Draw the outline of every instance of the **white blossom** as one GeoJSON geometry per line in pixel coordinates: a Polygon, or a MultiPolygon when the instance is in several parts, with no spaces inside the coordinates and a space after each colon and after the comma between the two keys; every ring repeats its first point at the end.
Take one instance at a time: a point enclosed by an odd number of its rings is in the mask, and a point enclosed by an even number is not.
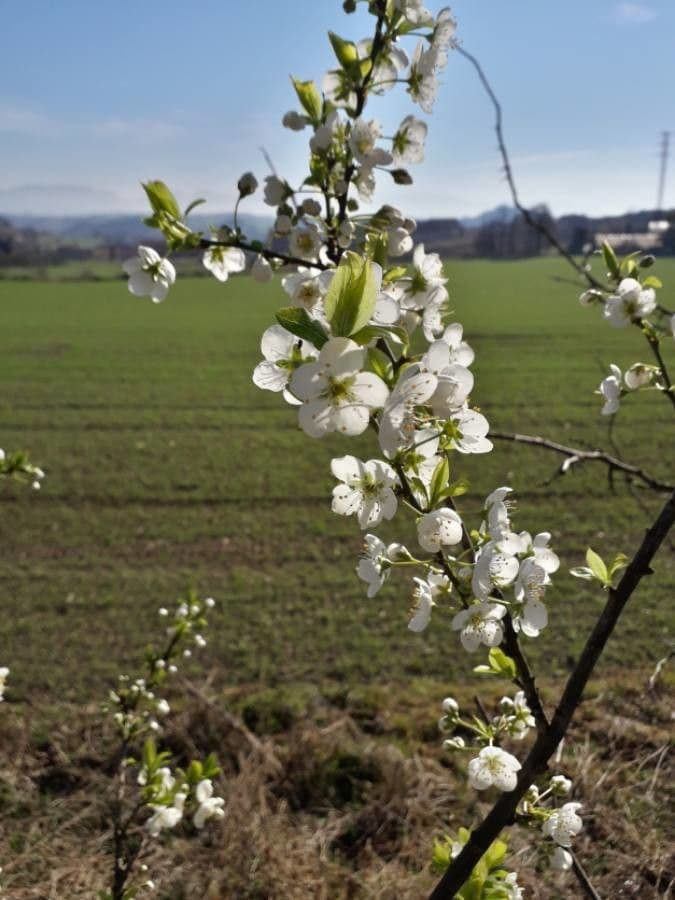
{"type": "Polygon", "coordinates": [[[310,267],[298,267],[297,271],[282,278],[282,286],[284,290],[292,299],[293,305],[302,306],[313,315],[317,315],[317,307],[325,295],[333,276],[333,271],[323,271],[310,267]]]}
{"type": "Polygon", "coordinates": [[[414,632],[421,632],[426,629],[430,619],[432,607],[436,604],[436,597],[450,593],[451,585],[447,576],[433,570],[429,570],[426,580],[417,577],[413,578],[416,585],[413,597],[413,607],[408,625],[409,629],[414,632]]]}
{"type": "Polygon", "coordinates": [[[443,265],[438,253],[425,253],[424,244],[420,244],[415,247],[412,264],[413,268],[412,274],[406,285],[405,295],[402,301],[402,306],[409,309],[420,308],[434,301],[434,297],[439,295],[439,289],[443,289],[443,295],[448,296],[443,287],[447,281],[443,276],[443,265]]]}
{"type": "Polygon", "coordinates": [[[620,404],[622,374],[620,368],[614,364],[610,364],[610,370],[611,374],[604,379],[599,386],[599,391],[605,401],[601,411],[601,415],[613,415],[618,411],[620,404]]]}
{"type": "Polygon", "coordinates": [[[423,5],[422,0],[394,0],[394,8],[411,24],[417,26],[427,25],[434,19],[429,10],[423,5]]]}
{"type": "Polygon", "coordinates": [[[285,213],[277,216],[274,223],[274,234],[281,237],[285,237],[290,234],[293,227],[291,217],[285,213]]]}
{"type": "Polygon", "coordinates": [[[289,239],[289,248],[292,255],[309,261],[313,261],[317,259],[321,245],[321,237],[318,229],[312,226],[292,229],[289,239]]]}
{"type": "Polygon", "coordinates": [[[460,631],[460,640],[464,648],[469,652],[475,651],[482,644],[488,647],[494,647],[499,645],[503,638],[503,627],[500,620],[506,615],[506,607],[500,604],[481,601],[457,613],[453,619],[452,624],[453,630],[460,631]]]}
{"type": "Polygon", "coordinates": [[[552,854],[551,853],[550,863],[553,870],[560,871],[567,871],[573,866],[573,857],[569,851],[560,846],[556,846],[552,854]]]}
{"type": "Polygon", "coordinates": [[[457,28],[457,23],[452,14],[451,10],[447,7],[440,10],[437,16],[431,40],[432,46],[436,54],[438,67],[444,67],[447,63],[447,51],[455,45],[455,36],[457,28]]]}
{"type": "Polygon", "coordinates": [[[279,206],[285,199],[291,195],[291,190],[286,182],[275,175],[270,175],[265,178],[264,195],[264,202],[268,205],[275,207],[279,206]]]}
{"type": "Polygon", "coordinates": [[[572,789],[572,781],[564,775],[553,775],[550,781],[550,787],[554,794],[566,795],[570,793],[572,789]]]}
{"type": "Polygon", "coordinates": [[[620,283],[615,294],[611,295],[605,300],[604,317],[613,327],[623,327],[629,324],[633,319],[640,319],[652,312],[656,306],[656,296],[653,288],[644,288],[635,278],[625,278],[620,283]]]}
{"type": "Polygon", "coordinates": [[[379,441],[381,449],[388,455],[394,455],[398,449],[409,445],[415,437],[415,407],[427,402],[436,389],[437,378],[428,372],[420,372],[418,367],[412,366],[402,374],[390,395],[380,417],[379,441]]]}
{"type": "Polygon", "coordinates": [[[301,365],[315,358],[317,354],[314,348],[308,343],[299,339],[278,324],[269,327],[263,334],[260,346],[265,360],[256,366],[253,375],[253,382],[259,388],[275,392],[283,391],[287,386],[293,371],[301,365]]]}
{"type": "Polygon", "coordinates": [[[251,268],[250,273],[253,280],[259,283],[268,283],[273,277],[274,271],[270,263],[263,255],[259,254],[256,257],[251,268]]]}
{"type": "Polygon", "coordinates": [[[393,163],[397,166],[404,164],[422,163],[424,159],[424,143],[426,139],[428,129],[426,123],[409,114],[402,121],[393,138],[392,151],[393,163]]]}
{"type": "Polygon", "coordinates": [[[536,725],[535,719],[527,702],[523,690],[516,693],[513,699],[507,696],[503,697],[500,704],[508,723],[508,731],[511,736],[519,740],[524,738],[530,729],[536,725]]]}
{"type": "Polygon", "coordinates": [[[518,575],[520,568],[519,560],[515,556],[500,549],[494,541],[490,541],[482,547],[475,563],[472,578],[472,588],[475,595],[479,600],[486,601],[494,590],[501,590],[514,582],[518,575]]]}
{"type": "Polygon", "coordinates": [[[377,147],[376,143],[382,132],[380,123],[375,120],[368,121],[358,118],[352,122],[349,140],[349,146],[358,163],[370,169],[376,166],[386,166],[392,162],[392,155],[382,148],[377,147]]]}
{"type": "Polygon", "coordinates": [[[636,390],[649,385],[653,382],[656,372],[655,366],[638,363],[634,363],[624,374],[624,383],[629,390],[636,390]]]}
{"type": "Polygon", "coordinates": [[[461,542],[463,532],[461,519],[456,511],[448,508],[441,508],[424,514],[417,521],[418,540],[422,548],[428,552],[436,553],[444,546],[452,546],[461,542]]]}
{"type": "Polygon", "coordinates": [[[452,429],[449,446],[461,453],[470,454],[480,454],[490,452],[493,448],[493,444],[487,437],[489,430],[489,424],[487,419],[480,413],[465,406],[463,408],[447,413],[448,422],[452,429]]]}
{"type": "Polygon", "coordinates": [[[519,760],[499,747],[489,746],[483,748],[477,757],[471,760],[468,765],[468,781],[474,789],[481,791],[494,786],[503,791],[511,791],[517,786],[517,773],[521,767],[519,760]]]}
{"type": "Polygon", "coordinates": [[[222,798],[213,796],[213,785],[211,779],[204,779],[200,781],[195,790],[195,799],[199,805],[193,820],[194,824],[197,829],[202,829],[207,821],[212,818],[224,818],[224,799],[222,798]]]}
{"type": "Polygon", "coordinates": [[[397,507],[397,499],[393,489],[399,482],[398,476],[389,464],[379,460],[370,460],[365,463],[353,456],[345,456],[331,460],[331,472],[341,483],[333,489],[332,511],[340,515],[356,515],[360,526],[363,529],[377,525],[384,519],[391,519],[395,515],[397,507]]]}
{"type": "Polygon", "coordinates": [[[583,826],[582,820],[576,811],[581,808],[582,804],[577,802],[568,802],[558,810],[553,811],[543,826],[543,833],[554,840],[560,847],[569,848],[572,842],[572,838],[582,830],[583,826]]]}
{"type": "Polygon", "coordinates": [[[315,198],[306,198],[302,204],[302,210],[304,214],[315,217],[320,216],[322,209],[321,205],[315,198]]]}
{"type": "Polygon", "coordinates": [[[185,792],[178,791],[173,799],[173,805],[150,804],[149,808],[153,810],[153,814],[146,824],[146,827],[152,837],[157,837],[164,830],[169,830],[175,827],[182,818],[183,814],[184,804],[187,796],[185,792]]]}
{"type": "Polygon", "coordinates": [[[6,687],[6,682],[10,672],[10,668],[2,666],[4,667],[0,667],[0,703],[4,698],[4,694],[6,687]]]}
{"type": "Polygon", "coordinates": [[[176,272],[172,263],[167,259],[160,256],[153,248],[139,245],[137,249],[137,256],[126,260],[123,264],[123,268],[129,277],[128,282],[128,288],[131,293],[138,296],[148,296],[156,303],[162,302],[166,297],[170,288],[176,280],[176,272]]]}
{"type": "Polygon", "coordinates": [[[226,282],[230,274],[240,272],[244,270],[246,265],[245,253],[241,249],[234,247],[229,247],[213,246],[206,250],[202,259],[204,267],[213,274],[216,279],[221,282],[226,282]]]}
{"type": "Polygon", "coordinates": [[[310,437],[321,437],[329,432],[338,431],[350,436],[360,434],[368,428],[371,412],[385,405],[389,392],[384,382],[376,374],[362,371],[365,361],[365,350],[348,338],[338,337],[329,340],[322,348],[316,361],[301,366],[294,372],[289,385],[291,391],[302,403],[299,412],[299,424],[310,437]]]}
{"type": "Polygon", "coordinates": [[[364,546],[363,553],[356,570],[358,575],[368,586],[367,596],[371,598],[377,594],[387,578],[391,570],[389,563],[393,562],[398,556],[408,555],[404,548],[398,543],[393,543],[387,546],[375,535],[367,534],[364,538],[364,546]]]}
{"type": "Polygon", "coordinates": [[[412,58],[408,78],[408,92],[414,101],[426,112],[431,114],[438,89],[438,81],[436,75],[438,63],[438,55],[432,46],[425,50],[425,43],[421,40],[415,48],[412,58]]]}

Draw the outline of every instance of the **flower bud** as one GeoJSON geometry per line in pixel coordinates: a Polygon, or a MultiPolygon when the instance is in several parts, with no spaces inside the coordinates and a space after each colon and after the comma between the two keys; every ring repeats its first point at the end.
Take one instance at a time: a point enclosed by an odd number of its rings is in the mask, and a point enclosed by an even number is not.
{"type": "Polygon", "coordinates": [[[240,178],[237,184],[239,192],[241,198],[248,196],[254,193],[258,186],[258,182],[253,173],[251,172],[245,172],[240,178]]]}
{"type": "Polygon", "coordinates": [[[563,775],[556,775],[551,778],[550,786],[553,792],[560,795],[565,795],[569,794],[572,788],[572,781],[563,775]]]}
{"type": "Polygon", "coordinates": [[[259,283],[264,283],[268,282],[272,279],[274,272],[272,267],[266,258],[261,255],[258,255],[253,263],[250,274],[253,279],[254,280],[259,283]]]}
{"type": "Polygon", "coordinates": [[[447,714],[455,717],[459,715],[459,706],[456,700],[452,697],[448,697],[443,700],[442,707],[443,711],[447,714]]]}
{"type": "Polygon", "coordinates": [[[319,216],[321,213],[321,206],[319,202],[312,198],[308,198],[303,201],[302,206],[303,211],[308,215],[313,216],[319,216]]]}
{"type": "Polygon", "coordinates": [[[448,739],[443,742],[443,749],[450,751],[457,751],[465,749],[466,745],[464,740],[461,736],[457,736],[448,739]]]}
{"type": "Polygon", "coordinates": [[[414,182],[408,171],[402,168],[389,170],[395,184],[400,185],[410,185],[414,182]]]}

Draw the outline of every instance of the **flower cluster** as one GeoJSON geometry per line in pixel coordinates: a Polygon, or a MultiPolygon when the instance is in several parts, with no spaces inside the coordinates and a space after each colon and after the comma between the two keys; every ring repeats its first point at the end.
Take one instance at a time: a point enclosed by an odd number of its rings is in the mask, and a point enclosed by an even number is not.
{"type": "Polygon", "coordinates": [[[634,253],[620,261],[608,244],[603,244],[602,252],[607,269],[607,277],[614,285],[614,290],[594,287],[583,292],[579,299],[583,306],[601,306],[604,319],[616,329],[634,325],[642,331],[656,355],[660,365],[652,365],[640,362],[634,363],[623,374],[620,367],[614,363],[609,366],[610,373],[602,380],[597,391],[604,400],[600,415],[613,416],[618,412],[621,400],[625,395],[646,389],[669,390],[669,381],[662,366],[658,350],[660,335],[675,335],[675,315],[666,311],[657,303],[656,290],[661,287],[661,281],[653,275],[643,276],[643,271],[651,267],[654,261],[653,257],[634,253]]]}
{"type": "MultiPolygon", "coordinates": [[[[468,780],[477,791],[524,789],[520,761],[501,744],[521,741],[545,719],[522,653],[508,657],[499,646],[538,636],[549,622],[544,596],[559,565],[549,534],[515,530],[511,487],[498,487],[485,500],[481,521],[471,523],[455,502],[468,488],[459,470],[463,456],[490,453],[489,422],[472,401],[474,353],[459,323],[450,319],[450,289],[441,259],[415,240],[416,223],[396,207],[362,208],[373,195],[380,172],[402,186],[413,181],[406,167],[423,161],[428,128],[416,111],[386,125],[366,112],[367,99],[403,83],[409,98],[428,114],[432,108],[440,76],[455,41],[456,24],[448,8],[434,16],[420,0],[392,0],[367,4],[376,21],[373,35],[359,42],[329,34],[337,64],[319,82],[292,80],[299,106],[285,113],[282,125],[306,136],[308,175],[298,184],[275,173],[263,178],[263,201],[274,210],[274,222],[265,241],[249,241],[238,226],[238,203],[258,190],[258,181],[251,172],[240,177],[233,224],[208,235],[192,231],[172,194],[161,181],[144,185],[154,213],[149,223],[162,230],[170,249],[200,249],[205,268],[221,282],[245,270],[262,283],[278,273],[287,300],[261,338],[262,359],[252,374],[257,387],[280,394],[297,415],[298,426],[308,437],[372,435],[376,449],[367,460],[346,452],[332,459],[332,510],[339,516],[354,516],[365,538],[356,572],[374,598],[395,569],[411,569],[412,600],[406,622],[412,633],[424,632],[434,616],[445,619],[468,653],[487,647],[489,664],[474,671],[503,676],[525,689],[503,697],[494,716],[462,716],[454,698],[445,699],[441,724],[447,750],[470,752],[468,780]],[[419,550],[384,541],[370,531],[406,512],[413,516],[419,550]]],[[[152,834],[174,826],[192,801],[195,826],[222,814],[222,801],[213,795],[212,778],[172,772],[159,756],[141,771],[152,834]]],[[[657,279],[641,277],[648,259],[619,261],[605,248],[612,288],[586,291],[581,302],[601,305],[605,319],[614,327],[635,324],[654,342],[657,279]]],[[[542,794],[533,786],[518,812],[539,826],[556,868],[570,868],[569,845],[581,826],[577,803],[556,804],[571,786],[558,775],[542,794]]],[[[616,412],[623,393],[669,386],[663,368],[635,362],[624,374],[615,365],[600,387],[606,416],[616,412]]],[[[130,290],[162,301],[176,276],[171,262],[142,246],[137,259],[127,264],[130,290]]],[[[518,899],[522,894],[515,875],[500,868],[507,846],[497,840],[471,874],[490,890],[480,896],[518,899]]],[[[198,645],[203,642],[189,604],[180,607],[168,632],[170,642],[188,636],[198,645]]],[[[154,686],[145,681],[126,687],[145,702],[154,702],[154,686]]],[[[449,864],[469,838],[461,833],[440,854],[449,864]]],[[[615,570],[588,563],[591,575],[608,587],[615,570]]],[[[151,672],[172,670],[167,657],[156,657],[151,672]]],[[[121,709],[123,733],[137,736],[128,724],[121,709]]],[[[345,0],[345,12],[354,12],[355,0],[345,0]]],[[[153,728],[146,714],[138,730],[153,728]]]]}
{"type": "Polygon", "coordinates": [[[525,821],[529,821],[536,828],[540,828],[543,835],[547,840],[543,848],[543,852],[552,868],[561,871],[568,871],[573,865],[571,850],[573,839],[583,829],[583,822],[579,814],[582,804],[578,802],[565,802],[560,805],[560,801],[572,792],[572,782],[564,775],[555,775],[550,778],[547,788],[541,792],[535,784],[531,786],[518,808],[518,815],[525,821]]]}
{"type": "MultiPolygon", "coordinates": [[[[213,779],[219,772],[214,756],[210,755],[203,761],[193,760],[186,769],[172,768],[170,752],[157,750],[156,737],[162,730],[162,722],[170,714],[170,704],[159,692],[168,677],[177,672],[177,659],[191,657],[193,647],[202,648],[206,643],[201,631],[206,627],[205,613],[216,605],[212,598],[201,599],[193,591],[180,600],[171,614],[166,607],[159,608],[159,617],[165,624],[166,640],[162,650],[148,649],[144,676],[132,679],[122,674],[103,711],[110,712],[119,736],[117,802],[114,807],[114,834],[115,870],[128,886],[125,897],[135,896],[132,878],[145,837],[157,838],[164,832],[174,828],[190,814],[195,828],[201,830],[208,820],[224,817],[224,800],[214,794],[213,779]],[[128,812],[123,809],[128,773],[135,767],[137,771],[135,782],[138,796],[128,812]],[[132,754],[142,744],[141,759],[137,760],[132,754]],[[139,842],[138,834],[141,824],[143,836],[139,842]]],[[[155,886],[152,880],[146,880],[143,887],[155,886]]],[[[146,872],[148,867],[137,867],[146,872]]]]}
{"type": "Polygon", "coordinates": [[[44,471],[39,467],[33,464],[25,451],[15,451],[9,454],[0,448],[0,478],[12,478],[21,482],[28,482],[35,491],[41,489],[41,483],[45,476],[44,471]]]}
{"type": "Polygon", "coordinates": [[[514,698],[504,696],[500,702],[500,712],[491,719],[462,716],[457,701],[453,698],[446,698],[443,702],[443,715],[439,721],[440,732],[453,735],[444,739],[443,748],[449,751],[479,751],[477,756],[471,759],[468,765],[469,783],[477,790],[481,791],[494,786],[503,791],[513,790],[517,781],[517,774],[521,767],[516,758],[496,743],[511,738],[521,741],[536,724],[523,692],[519,691],[514,698]]]}
{"type": "Polygon", "coordinates": [[[160,719],[170,712],[168,701],[157,693],[167,677],[177,672],[177,659],[181,656],[186,659],[191,656],[193,647],[200,649],[207,644],[201,632],[206,627],[205,610],[213,608],[215,602],[212,597],[202,601],[191,592],[186,599],[179,601],[172,616],[164,606],[159,609],[160,618],[170,621],[166,628],[167,642],[161,651],[148,650],[146,661],[146,672],[144,676],[133,679],[126,675],[119,675],[117,688],[110,691],[108,704],[104,705],[104,711],[111,711],[115,723],[122,738],[127,741],[145,734],[160,731],[160,719]]]}
{"type": "Polygon", "coordinates": [[[188,810],[192,811],[194,828],[201,830],[209,819],[215,819],[224,817],[224,799],[214,795],[213,778],[219,771],[212,756],[202,762],[193,760],[186,772],[177,769],[174,773],[167,764],[170,757],[167,752],[158,752],[153,740],[149,739],[144,745],[142,761],[137,778],[144,804],[150,815],[144,826],[150,836],[156,838],[164,831],[173,829],[181,821],[188,810]]]}

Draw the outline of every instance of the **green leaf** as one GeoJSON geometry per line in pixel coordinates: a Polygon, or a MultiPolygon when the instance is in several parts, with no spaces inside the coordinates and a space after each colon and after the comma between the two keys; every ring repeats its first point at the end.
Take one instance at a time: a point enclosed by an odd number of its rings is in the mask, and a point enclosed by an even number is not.
{"type": "Polygon", "coordinates": [[[440,874],[446,870],[450,864],[451,856],[452,841],[448,838],[443,842],[435,838],[432,854],[432,869],[436,874],[440,874]]]}
{"type": "Polygon", "coordinates": [[[460,496],[468,492],[470,485],[468,479],[460,478],[450,484],[442,494],[439,499],[450,498],[460,496]]]}
{"type": "Polygon", "coordinates": [[[298,337],[309,342],[319,350],[327,342],[328,336],[321,325],[309,316],[306,310],[300,307],[285,307],[277,311],[276,316],[278,323],[287,330],[298,337]]]}
{"type": "Polygon", "coordinates": [[[367,352],[369,364],[372,371],[382,379],[385,383],[390,384],[393,378],[393,364],[387,355],[377,348],[370,348],[367,352]]]}
{"type": "Polygon", "coordinates": [[[353,252],[347,252],[343,256],[330,284],[324,302],[325,311],[330,323],[333,334],[337,336],[350,336],[364,328],[371,318],[375,305],[378,286],[375,274],[375,264],[353,252]]]}
{"type": "Polygon", "coordinates": [[[186,209],[184,215],[184,219],[198,206],[206,203],[206,198],[198,198],[191,202],[186,209]]]}
{"type": "Polygon", "coordinates": [[[605,241],[602,245],[602,249],[603,255],[607,269],[613,279],[620,280],[621,276],[619,263],[615,253],[611,246],[605,241]]]}
{"type": "Polygon", "coordinates": [[[176,199],[166,184],[160,180],[156,180],[141,184],[147,196],[153,210],[156,214],[164,212],[176,219],[181,219],[181,211],[176,199]]]}
{"type": "Polygon", "coordinates": [[[366,253],[372,260],[376,262],[384,269],[388,261],[388,239],[387,234],[379,231],[377,232],[371,232],[367,234],[365,247],[366,253]]]}
{"type": "Polygon", "coordinates": [[[626,554],[618,553],[612,561],[609,567],[609,575],[611,579],[618,572],[626,568],[629,560],[626,554]]]}
{"type": "Polygon", "coordinates": [[[517,672],[517,668],[513,659],[505,654],[500,648],[496,647],[489,650],[488,660],[491,667],[495,672],[511,680],[515,679],[517,672]]]}
{"type": "Polygon", "coordinates": [[[600,556],[590,548],[586,551],[586,562],[596,579],[605,585],[611,582],[606,565],[600,556]]]}
{"type": "Polygon", "coordinates": [[[148,738],[144,744],[142,755],[143,764],[146,769],[151,772],[152,771],[157,759],[157,751],[155,743],[152,738],[148,738]]]}
{"type": "Polygon", "coordinates": [[[435,468],[432,476],[429,490],[430,498],[430,504],[434,506],[439,496],[447,485],[450,471],[447,456],[444,456],[435,468]]]}
{"type": "Polygon", "coordinates": [[[358,55],[358,51],[355,43],[345,40],[335,33],[329,30],[328,36],[338,61],[344,69],[350,69],[359,62],[358,55]]]}
{"type": "Polygon", "coordinates": [[[322,112],[322,97],[313,81],[304,81],[291,77],[292,82],[299,100],[303,108],[311,120],[314,125],[320,121],[322,112]]]}
{"type": "Polygon", "coordinates": [[[506,855],[508,848],[507,843],[499,839],[496,839],[483,857],[488,867],[489,871],[499,867],[502,863],[506,855]]]}
{"type": "Polygon", "coordinates": [[[363,346],[369,343],[373,340],[383,339],[388,340],[393,340],[397,343],[407,344],[408,334],[405,329],[399,326],[366,325],[351,335],[353,340],[363,346]]]}
{"type": "Polygon", "coordinates": [[[658,277],[654,276],[648,276],[642,283],[643,287],[660,289],[663,285],[661,281],[658,277]]]}

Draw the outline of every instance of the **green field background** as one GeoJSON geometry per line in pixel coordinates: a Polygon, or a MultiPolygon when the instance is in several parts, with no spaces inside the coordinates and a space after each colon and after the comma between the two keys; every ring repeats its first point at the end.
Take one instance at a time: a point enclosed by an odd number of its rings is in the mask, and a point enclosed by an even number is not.
{"type": "MultiPolygon", "coordinates": [[[[122,281],[91,283],[0,283],[0,447],[27,448],[48,473],[42,492],[4,484],[0,504],[0,575],[3,599],[0,662],[12,668],[13,700],[51,703],[100,699],[117,671],[129,669],[157,630],[157,611],[191,586],[217,599],[204,660],[222,684],[406,682],[424,676],[448,683],[480,659],[466,656],[450,626],[450,617],[437,614],[425,635],[407,632],[410,584],[397,576],[371,601],[353,572],[362,541],[357,524],[330,513],[330,458],[341,453],[378,456],[373,438],[311,440],[298,431],[295,412],[276,395],[256,390],[251,381],[261,334],[285,299],[282,290],[238,278],[224,286],[204,279],[182,279],[161,307],[129,295],[122,281]]],[[[452,262],[447,265],[452,307],[477,355],[475,400],[495,428],[542,435],[578,445],[608,447],[607,425],[594,392],[608,365],[648,361],[646,345],[634,329],[616,330],[605,324],[598,309],[582,309],[564,264],[553,259],[521,262],[452,262]]],[[[548,595],[551,628],[526,651],[546,660],[545,670],[554,676],[568,669],[601,605],[602,595],[566,574],[570,566],[581,564],[587,545],[606,556],[634,551],[661,498],[617,481],[613,494],[602,466],[588,466],[546,486],[560,459],[538,450],[500,443],[489,457],[457,457],[456,475],[468,475],[473,491],[460,504],[475,526],[484,494],[502,483],[515,487],[518,499],[517,528],[551,531],[563,564],[548,595]]],[[[609,665],[653,666],[667,651],[674,571],[672,547],[663,546],[654,576],[641,586],[607,652],[609,665]]],[[[613,437],[622,454],[665,479],[672,478],[672,409],[654,394],[628,399],[618,418],[613,437]]],[[[666,285],[675,280],[675,261],[665,261],[656,270],[666,285]]],[[[675,343],[665,345],[665,355],[675,369],[675,343]]],[[[390,527],[378,530],[384,538],[395,535],[390,527]]]]}

